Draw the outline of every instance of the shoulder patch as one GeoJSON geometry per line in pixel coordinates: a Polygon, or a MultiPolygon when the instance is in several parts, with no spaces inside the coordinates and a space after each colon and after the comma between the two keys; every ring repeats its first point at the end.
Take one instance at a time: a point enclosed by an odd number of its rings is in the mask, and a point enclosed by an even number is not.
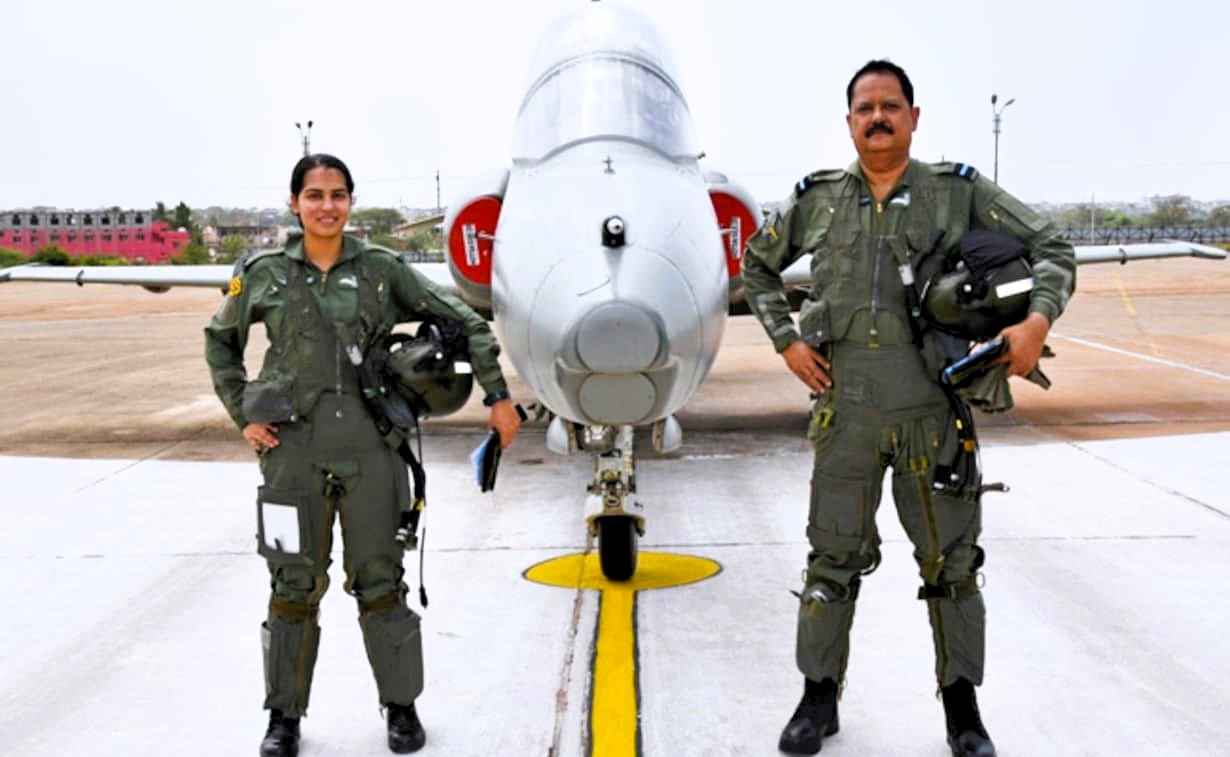
{"type": "Polygon", "coordinates": [[[811,173],[801,179],[795,186],[794,193],[796,197],[800,197],[812,187],[818,184],[839,181],[848,173],[843,169],[836,169],[834,170],[824,170],[811,173]]]}
{"type": "Polygon", "coordinates": [[[954,175],[972,182],[977,178],[978,172],[973,166],[958,162],[947,162],[943,163],[933,164],[933,168],[938,175],[954,175]]]}

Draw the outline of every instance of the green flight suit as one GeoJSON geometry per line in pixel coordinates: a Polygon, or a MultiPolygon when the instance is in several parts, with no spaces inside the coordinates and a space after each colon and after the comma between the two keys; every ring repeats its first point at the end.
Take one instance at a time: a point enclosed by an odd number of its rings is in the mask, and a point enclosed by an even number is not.
{"type": "Polygon", "coordinates": [[[238,266],[228,294],[205,330],[207,359],[216,392],[240,430],[250,422],[276,423],[280,445],[260,455],[264,483],[258,491],[258,551],[266,558],[272,580],[268,616],[262,627],[267,707],[296,717],[306,713],[319,641],[318,607],[327,588],[334,516],[341,518],[346,592],[358,599],[360,623],[381,703],[411,704],[423,689],[423,669],[419,617],[406,605],[402,548],[394,537],[411,496],[406,463],[382,438],[362,401],[355,370],[343,352],[343,343],[363,345],[372,333],[431,315],[458,320],[467,336],[475,377],[488,393],[506,389],[497,360],[499,348],[485,321],[450,293],[444,292],[392,252],[346,236],[339,261],[325,274],[306,259],[300,236],[284,249],[259,253],[238,266]],[[251,325],[262,321],[270,344],[259,376],[250,382],[242,360],[251,325]],[[291,527],[274,516],[292,512],[291,527]]]}
{"type": "Polygon", "coordinates": [[[856,161],[849,169],[813,173],[800,182],[790,200],[749,240],[742,266],[748,301],[779,353],[801,337],[830,357],[833,386],[815,402],[809,434],[815,448],[808,533],[810,548],[799,610],[796,650],[797,665],[808,679],[844,681],[849,652],[849,635],[861,578],[878,567],[881,541],[875,522],[885,471],[891,467],[893,497],[901,523],[912,542],[924,585],[918,595],[927,602],[935,649],[937,681],[942,688],[962,677],[980,685],[984,666],[985,610],[976,575],[985,555],[977,540],[981,529],[980,478],[961,487],[933,488],[935,467],[951,463],[959,448],[954,413],[936,379],[945,353],[944,338],[928,330],[922,350],[912,341],[901,268],[907,262],[920,285],[969,228],[984,228],[1010,233],[1025,242],[1036,279],[1029,308],[1053,321],[1061,314],[1075,286],[1075,254],[1052,225],[965,164],[912,162],[886,200],[876,203],[856,161]],[[794,326],[780,273],[807,252],[811,254],[811,290],[794,326]]]}

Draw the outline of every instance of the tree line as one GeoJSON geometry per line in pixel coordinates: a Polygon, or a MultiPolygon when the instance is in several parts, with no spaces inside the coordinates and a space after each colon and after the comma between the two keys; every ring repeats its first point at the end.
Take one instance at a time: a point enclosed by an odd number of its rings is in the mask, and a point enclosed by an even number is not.
{"type": "Polygon", "coordinates": [[[1137,214],[1133,214],[1092,203],[1082,203],[1046,213],[1059,227],[1072,228],[1093,226],[1101,228],[1152,227],[1162,228],[1199,226],[1217,228],[1230,227],[1230,205],[1221,205],[1205,213],[1187,195],[1170,195],[1151,197],[1149,210],[1137,214]]]}

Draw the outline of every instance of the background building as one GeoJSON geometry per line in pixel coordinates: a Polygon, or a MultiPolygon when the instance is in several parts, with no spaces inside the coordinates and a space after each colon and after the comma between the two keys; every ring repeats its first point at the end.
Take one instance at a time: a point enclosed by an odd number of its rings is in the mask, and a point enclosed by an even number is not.
{"type": "Polygon", "coordinates": [[[190,239],[186,230],[172,230],[166,221],[152,221],[148,211],[77,210],[15,210],[0,212],[0,246],[28,253],[53,245],[73,256],[100,255],[124,257],[134,262],[159,263],[176,254],[190,239]]]}

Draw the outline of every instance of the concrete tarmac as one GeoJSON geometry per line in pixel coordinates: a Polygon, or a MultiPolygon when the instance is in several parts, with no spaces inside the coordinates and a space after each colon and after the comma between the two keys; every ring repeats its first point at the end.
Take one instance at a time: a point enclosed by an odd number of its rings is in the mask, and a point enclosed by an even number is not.
{"type": "MultiPolygon", "coordinates": [[[[201,328],[219,299],[214,292],[8,284],[0,286],[0,384],[8,389],[0,447],[3,582],[0,586],[0,754],[251,754],[264,730],[258,627],[267,599],[267,573],[253,545],[256,466],[213,396],[201,356],[201,328]]],[[[541,426],[528,425],[506,458],[495,493],[479,494],[465,458],[482,437],[479,403],[430,427],[426,441],[433,499],[427,521],[424,630],[428,685],[420,703],[431,755],[586,755],[770,755],[802,688],[793,660],[794,597],[803,563],[810,451],[803,437],[807,399],[751,319],[732,319],[713,374],[683,414],[685,448],[674,455],[643,455],[637,477],[649,522],[641,550],[715,560],[721,572],[685,586],[638,591],[624,625],[602,625],[599,610],[621,587],[559,588],[527,581],[522,573],[544,561],[587,551],[580,506],[591,463],[546,452],[541,426]],[[595,666],[597,648],[625,655],[636,691],[633,752],[594,743],[619,713],[591,709],[596,694],[621,683],[595,666]]],[[[1230,656],[1225,641],[1230,610],[1230,495],[1221,475],[1230,436],[1230,266],[1206,261],[1168,261],[1081,269],[1080,291],[1049,340],[1059,356],[1044,367],[1056,384],[1049,392],[1015,382],[1016,410],[982,419],[986,476],[1009,483],[1012,491],[985,499],[988,672],[979,696],[984,719],[1003,755],[1230,754],[1230,656]]],[[[824,754],[947,755],[927,624],[908,544],[887,498],[879,518],[886,558],[860,598],[840,733],[825,742],[824,754]]],[[[337,564],[322,609],[323,639],[302,755],[386,754],[376,694],[337,564]]],[[[412,589],[418,572],[414,553],[406,561],[412,589]]]]}

